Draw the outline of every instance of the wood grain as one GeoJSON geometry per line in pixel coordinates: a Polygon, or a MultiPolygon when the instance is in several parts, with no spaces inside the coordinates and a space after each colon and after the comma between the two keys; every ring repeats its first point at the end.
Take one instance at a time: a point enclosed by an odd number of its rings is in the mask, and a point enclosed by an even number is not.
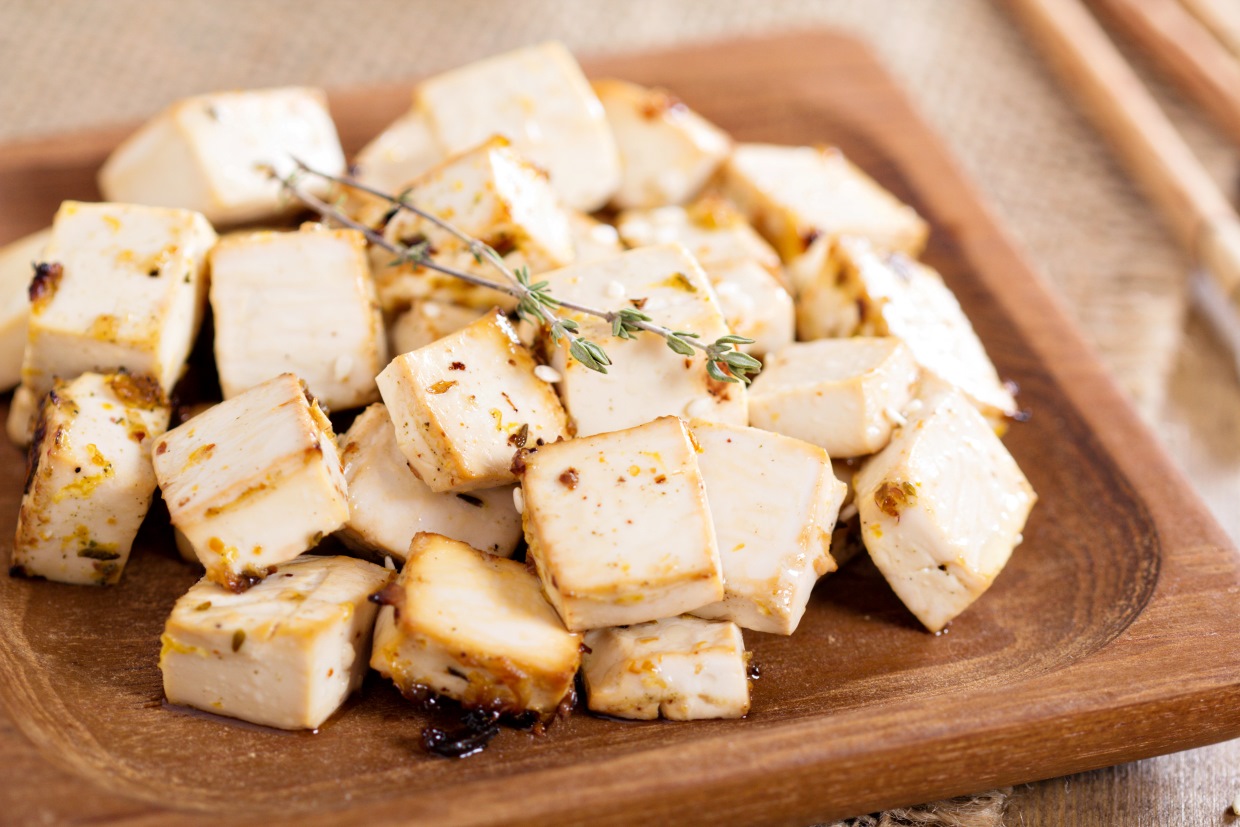
{"type": "MultiPolygon", "coordinates": [[[[1240,586],[1240,561],[944,152],[864,47],[834,34],[812,34],[594,62],[591,72],[665,84],[741,139],[834,143],[930,219],[934,232],[927,256],[956,290],[1004,375],[1018,381],[1033,418],[1007,440],[1041,496],[1021,547],[990,593],[939,638],[922,632],[870,566],[857,564],[822,582],[795,636],[745,635],[762,669],[750,718],[740,722],[622,723],[577,714],[542,737],[506,731],[486,753],[461,763],[432,759],[413,746],[425,719],[377,679],[318,735],[287,735],[162,708],[156,659],[162,617],[195,574],[178,560],[161,516],[149,520],[120,586],[104,591],[0,577],[0,765],[10,776],[0,793],[4,816],[23,823],[45,817],[142,824],[186,823],[212,816],[252,822],[338,823],[344,818],[371,823],[803,823],[1073,772],[1240,735],[1240,640],[1233,609],[1240,586]]],[[[0,149],[0,238],[14,237],[45,224],[61,197],[94,198],[93,171],[124,129],[0,149]]],[[[407,87],[334,95],[333,109],[350,148],[376,132],[406,105],[407,87]]],[[[20,491],[21,457],[0,446],[0,530],[9,537],[20,491]]]]}

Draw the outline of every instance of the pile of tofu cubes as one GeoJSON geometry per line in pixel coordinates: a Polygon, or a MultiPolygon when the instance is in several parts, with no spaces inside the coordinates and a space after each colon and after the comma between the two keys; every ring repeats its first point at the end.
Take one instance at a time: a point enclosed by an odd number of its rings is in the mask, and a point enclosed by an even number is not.
{"type": "MultiPolygon", "coordinates": [[[[654,335],[618,339],[601,318],[565,311],[613,360],[607,374],[586,369],[541,329],[516,317],[513,298],[392,257],[355,230],[308,222],[289,230],[290,204],[268,172],[288,173],[295,157],[325,174],[344,175],[347,164],[321,92],[297,88],[213,94],[178,102],[117,148],[99,174],[106,203],[64,202],[49,229],[0,252],[0,377],[14,392],[7,432],[31,451],[10,571],[68,584],[116,584],[157,488],[168,509],[180,553],[206,571],[167,618],[160,662],[168,701],[283,729],[318,728],[374,668],[411,697],[434,693],[494,713],[552,715],[572,701],[579,671],[590,710],[623,718],[743,717],[751,706],[743,629],[785,636],[797,630],[816,582],[843,563],[831,553],[838,522],[858,521],[865,549],[903,603],[931,631],[940,631],[988,588],[1018,543],[1035,494],[997,435],[1017,406],[941,276],[916,260],[928,233],[923,220],[832,148],[739,144],[666,91],[614,80],[588,81],[566,49],[553,42],[498,56],[423,81],[409,110],[354,158],[354,178],[381,191],[399,192],[549,284],[552,296],[609,312],[635,306],[663,325],[713,339],[739,333],[765,368],[751,385],[720,382],[654,335]],[[210,309],[221,400],[177,424],[169,401],[210,309]],[[331,536],[337,554],[309,554],[331,536]]],[[[399,245],[427,244],[438,262],[494,279],[459,238],[366,192],[307,175],[301,184],[399,245]]]]}

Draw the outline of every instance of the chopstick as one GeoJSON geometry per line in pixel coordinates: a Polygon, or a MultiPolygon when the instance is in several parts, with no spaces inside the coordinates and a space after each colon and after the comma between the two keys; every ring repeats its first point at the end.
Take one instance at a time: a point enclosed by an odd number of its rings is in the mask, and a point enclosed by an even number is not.
{"type": "Polygon", "coordinates": [[[1078,0],[1010,0],[1013,7],[1067,84],[1079,94],[1084,108],[1158,209],[1183,247],[1206,270],[1220,292],[1229,299],[1232,309],[1240,309],[1240,220],[1230,203],[1093,17],[1078,0]]]}
{"type": "Polygon", "coordinates": [[[1183,5],[1193,14],[1228,48],[1240,58],[1240,6],[1230,5],[1235,3],[1235,0],[1182,0],[1183,5]]]}
{"type": "Polygon", "coordinates": [[[1240,59],[1215,37],[1213,33],[1177,0],[1093,0],[1096,6],[1132,36],[1148,55],[1177,82],[1182,90],[1204,108],[1240,147],[1240,59]]]}

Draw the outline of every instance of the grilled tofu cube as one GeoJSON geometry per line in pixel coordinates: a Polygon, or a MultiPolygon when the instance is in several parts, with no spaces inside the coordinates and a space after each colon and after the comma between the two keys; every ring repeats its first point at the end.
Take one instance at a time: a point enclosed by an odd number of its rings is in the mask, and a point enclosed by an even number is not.
{"type": "Polygon", "coordinates": [[[159,385],[145,376],[85,373],[70,382],[60,382],[43,403],[31,452],[32,459],[17,521],[11,572],[67,583],[109,585],[119,581],[135,537],[149,507],[156,483],[151,467],[151,444],[166,430],[171,411],[159,385]]]}
{"type": "MultiPolygon", "coordinates": [[[[342,175],[346,165],[335,128],[327,109],[325,93],[317,89],[291,87],[207,94],[178,101],[126,139],[105,162],[99,173],[99,188],[108,200],[190,209],[201,213],[214,223],[229,224],[273,218],[287,212],[290,206],[269,169],[284,177],[295,169],[294,157],[322,172],[342,175]]],[[[310,178],[301,185],[318,196],[327,195],[329,182],[310,178]]]]}
{"type": "MultiPolygon", "coordinates": [[[[552,349],[548,362],[563,378],[558,387],[577,437],[630,428],[668,414],[739,424],[747,424],[746,388],[736,383],[719,382],[709,377],[703,355],[685,357],[672,352],[660,336],[644,334],[628,340],[612,336],[610,324],[592,316],[561,311],[561,315],[579,322],[582,336],[601,345],[613,361],[604,375],[568,357],[566,342],[555,348],[548,340],[544,345],[552,349]]],[[[611,311],[638,305],[658,323],[670,328],[698,333],[705,344],[730,333],[717,298],[703,270],[680,244],[670,244],[633,250],[612,257],[543,274],[553,297],[611,311]]]]}
{"type": "Polygon", "coordinates": [[[753,222],[757,230],[775,246],[786,262],[804,253],[811,242],[820,236],[857,235],[869,238],[881,246],[915,255],[924,247],[928,227],[912,208],[902,203],[847,160],[841,151],[832,147],[795,147],[764,144],[740,144],[735,149],[723,169],[724,191],[753,222]]]}
{"type": "MultiPolygon", "coordinates": [[[[512,270],[526,266],[534,274],[570,263],[574,254],[568,216],[542,172],[512,150],[507,140],[497,137],[447,160],[411,182],[408,197],[416,206],[495,248],[512,270]]],[[[385,310],[397,309],[419,299],[434,299],[485,308],[498,305],[510,309],[516,301],[506,293],[468,284],[462,280],[407,262],[393,262],[392,252],[375,247],[373,260],[379,294],[385,310]]],[[[404,209],[393,216],[383,231],[388,241],[410,245],[425,242],[434,252],[435,262],[496,280],[502,278],[489,263],[478,261],[464,243],[430,221],[404,209]]]]}
{"type": "Polygon", "coordinates": [[[727,134],[696,113],[666,90],[644,87],[625,81],[606,79],[591,84],[603,107],[620,155],[621,183],[611,201],[619,208],[641,208],[683,203],[698,193],[731,151],[731,141],[727,134]]]}
{"type": "Polygon", "coordinates": [[[44,230],[17,240],[0,249],[0,392],[12,389],[20,382],[23,357],[27,341],[30,310],[28,291],[37,263],[43,260],[43,252],[50,238],[50,230],[44,230]]]}
{"type": "Polygon", "coordinates": [[[755,429],[696,422],[690,424],[700,451],[697,458],[706,487],[719,549],[725,592],[723,600],[692,611],[703,618],[730,620],[745,628],[785,635],[793,633],[803,614],[816,580],[837,568],[830,552],[832,534],[847,487],[835,477],[827,452],[814,444],[755,429]]]}
{"type": "Polygon", "coordinates": [[[753,340],[753,344],[741,345],[740,349],[760,357],[783,348],[792,343],[795,336],[795,312],[793,300],[782,284],[763,267],[751,259],[705,265],[707,275],[715,289],[722,310],[728,325],[734,333],[753,340]]]}
{"type": "Polygon", "coordinates": [[[569,211],[568,215],[570,232],[574,249],[574,263],[583,263],[606,258],[624,251],[624,246],[615,227],[596,220],[586,214],[576,211],[569,211]]]}
{"type": "Polygon", "coordinates": [[[385,407],[379,403],[364,410],[343,437],[341,453],[348,488],[350,517],[337,536],[355,550],[404,561],[414,535],[423,532],[442,534],[498,556],[511,557],[522,536],[521,520],[514,503],[512,486],[475,491],[471,494],[435,493],[413,473],[397,445],[395,432],[385,407]]]}
{"type": "Polygon", "coordinates": [[[398,317],[388,330],[390,350],[392,354],[398,355],[422,348],[469,325],[488,312],[474,308],[434,301],[418,301],[398,317]]]}
{"type": "Polygon", "coordinates": [[[461,152],[497,134],[507,137],[519,152],[549,172],[552,186],[566,205],[587,212],[601,208],[618,188],[622,176],[617,148],[600,103],[571,53],[561,43],[549,42],[498,55],[446,72],[423,82],[414,94],[419,108],[424,112],[438,141],[449,153],[461,152]]]}
{"type": "Polygon", "coordinates": [[[706,196],[687,208],[669,207],[647,210],[630,210],[620,214],[618,229],[625,242],[634,247],[678,242],[684,245],[699,261],[715,289],[731,331],[756,341],[741,349],[759,355],[778,349],[793,341],[794,309],[792,300],[784,286],[778,254],[757,234],[736,209],[717,196],[706,196]]]}
{"type": "Polygon", "coordinates": [[[153,452],[154,469],[174,526],[186,536],[212,581],[239,592],[267,574],[272,567],[297,557],[344,524],[349,515],[346,485],[330,422],[297,377],[286,373],[211,408],[174,429],[158,441],[153,452]]]}
{"type": "Polygon", "coordinates": [[[332,410],[355,408],[379,399],[374,378],[387,362],[387,348],[382,319],[376,303],[367,258],[365,237],[351,229],[329,229],[317,224],[306,224],[297,232],[259,232],[231,235],[220,242],[212,252],[210,296],[215,326],[214,347],[223,397],[229,399],[260,383],[286,372],[300,375],[314,395],[332,410]]]}
{"type": "Polygon", "coordinates": [[[374,564],[348,557],[325,557],[306,555],[281,565],[279,572],[244,593],[236,594],[204,577],[177,601],[166,623],[159,662],[167,701],[259,724],[284,729],[316,729],[333,714],[365,678],[377,606],[367,599],[386,585],[393,573],[374,564]]]}
{"type": "Polygon", "coordinates": [[[592,630],[585,635],[587,653],[583,659],[583,674],[589,710],[626,719],[651,720],[660,717],[679,721],[718,718],[742,718],[749,710],[748,658],[739,627],[732,622],[713,622],[691,617],[676,617],[624,627],[592,630]]]}
{"type": "Polygon", "coordinates": [[[821,446],[834,458],[861,456],[881,450],[889,442],[894,425],[904,420],[901,413],[912,398],[919,371],[911,350],[898,339],[855,337],[793,344],[768,357],[766,365],[750,387],[750,424],[821,446]]]}
{"type": "Polygon", "coordinates": [[[38,398],[51,389],[54,377],[70,378],[85,372],[123,370],[152,377],[168,392],[179,377],[199,327],[205,304],[205,262],[217,236],[203,217],[190,211],[122,204],[94,203],[63,202],[56,216],[48,245],[30,288],[31,316],[21,381],[38,398]]]}
{"type": "Polygon", "coordinates": [[[688,612],[724,598],[715,531],[691,437],[680,419],[668,416],[631,429],[543,446],[517,461],[523,464],[524,526],[529,552],[548,596],[569,629],[580,630],[649,621],[688,612]]]}
{"type": "Polygon", "coordinates": [[[531,711],[549,718],[571,694],[580,659],[581,636],[568,632],[543,594],[538,579],[521,563],[480,552],[467,544],[434,534],[420,534],[413,540],[405,566],[396,581],[392,605],[382,607],[376,626],[371,665],[409,697],[425,689],[456,700],[466,707],[511,713],[531,711]]]}
{"type": "Polygon", "coordinates": [[[461,492],[499,486],[516,480],[510,465],[517,448],[556,441],[567,436],[565,413],[553,389],[534,374],[536,365],[530,351],[520,344],[507,318],[497,310],[461,330],[419,350],[396,357],[378,377],[378,384],[395,428],[397,443],[414,472],[435,492],[461,492]]]}
{"type": "Polygon", "coordinates": [[[902,601],[930,631],[940,631],[987,590],[1021,540],[1025,520],[1037,497],[1019,467],[984,419],[961,393],[950,388],[930,393],[911,406],[907,424],[897,431],[888,446],[865,464],[853,481],[863,540],[874,562],[902,601]]]}
{"type": "Polygon", "coordinates": [[[357,181],[384,192],[396,195],[410,182],[444,159],[445,154],[435,137],[424,114],[414,107],[401,116],[358,152],[353,163],[354,177],[357,181]]]}
{"type": "Polygon", "coordinates": [[[704,267],[714,264],[745,260],[752,261],[764,267],[777,277],[781,274],[779,254],[758,234],[737,209],[718,195],[707,195],[687,207],[665,207],[643,210],[626,210],[618,216],[617,229],[623,241],[632,248],[677,242],[683,244],[704,267]]]}
{"type": "Polygon", "coordinates": [[[835,242],[828,266],[821,273],[821,292],[835,292],[859,310],[857,331],[863,335],[899,337],[907,344],[923,372],[959,388],[985,416],[996,422],[1017,412],[1011,390],[1003,383],[964,311],[936,271],[901,254],[877,250],[870,242],[859,238],[842,238],[835,242]]]}

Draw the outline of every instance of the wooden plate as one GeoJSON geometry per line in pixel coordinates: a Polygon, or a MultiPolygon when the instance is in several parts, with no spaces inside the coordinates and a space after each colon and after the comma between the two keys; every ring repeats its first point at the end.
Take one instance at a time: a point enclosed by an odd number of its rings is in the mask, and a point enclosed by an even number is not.
{"type": "MultiPolygon", "coordinates": [[[[1032,421],[1014,428],[1007,442],[1042,498],[1012,562],[988,594],[939,637],[923,632],[866,561],[820,583],[799,631],[790,638],[745,633],[762,671],[750,717],[740,722],[624,723],[577,714],[542,738],[506,730],[485,753],[462,762],[431,758],[415,747],[424,719],[377,679],[318,735],[283,734],[162,709],[157,653],[163,618],[196,574],[178,560],[165,526],[148,524],[120,586],[104,590],[0,577],[0,758],[3,818],[28,823],[43,817],[168,824],[219,817],[262,822],[337,823],[343,819],[420,823],[802,823],[1093,768],[1240,736],[1240,559],[931,133],[863,46],[836,34],[817,33],[591,62],[590,71],[664,85],[743,140],[835,144],[933,222],[928,259],[953,286],[1005,376],[1018,381],[1032,421]]],[[[92,172],[126,129],[10,146],[0,151],[0,239],[45,226],[61,198],[97,198],[92,172]]],[[[354,149],[407,106],[408,87],[335,94],[332,105],[347,145],[354,149]]],[[[22,456],[0,445],[0,532],[11,537],[22,484],[22,456]]]]}

